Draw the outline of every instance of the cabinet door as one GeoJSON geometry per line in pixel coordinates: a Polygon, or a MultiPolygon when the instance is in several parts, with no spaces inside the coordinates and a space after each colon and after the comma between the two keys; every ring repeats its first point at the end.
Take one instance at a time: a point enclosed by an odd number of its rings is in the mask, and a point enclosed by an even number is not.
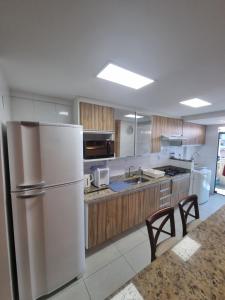
{"type": "Polygon", "coordinates": [[[114,131],[114,109],[110,107],[107,107],[88,103],[80,102],[80,124],[84,126],[84,130],[103,131],[114,131]]]}
{"type": "Polygon", "coordinates": [[[106,201],[102,201],[102,202],[89,205],[88,210],[88,248],[91,248],[100,244],[106,241],[106,210],[107,208],[106,201]]]}
{"type": "Polygon", "coordinates": [[[205,136],[206,126],[197,124],[190,123],[188,122],[184,122],[183,125],[183,135],[188,139],[183,142],[185,146],[186,145],[193,145],[204,144],[205,142],[205,136]]]}
{"type": "Polygon", "coordinates": [[[159,184],[148,188],[143,191],[144,195],[144,217],[143,221],[151,214],[158,210],[160,206],[160,186],[159,184]]]}
{"type": "Polygon", "coordinates": [[[144,220],[144,195],[143,191],[139,191],[141,192],[132,192],[126,195],[122,196],[122,231],[125,231],[143,222],[144,220]]]}
{"type": "Polygon", "coordinates": [[[190,176],[189,174],[183,177],[180,177],[172,179],[172,189],[171,204],[172,206],[176,206],[178,203],[180,201],[186,197],[187,197],[189,193],[190,180],[190,176]]]}
{"type": "Polygon", "coordinates": [[[121,233],[122,231],[122,197],[117,197],[106,202],[106,238],[107,240],[121,233]]]}
{"type": "Polygon", "coordinates": [[[165,117],[157,116],[153,116],[152,119],[152,141],[151,152],[160,152],[161,146],[161,136],[163,135],[167,136],[174,135],[182,135],[183,125],[183,121],[180,119],[169,118],[165,117]]]}
{"type": "Polygon", "coordinates": [[[98,130],[96,124],[98,120],[98,117],[96,121],[95,118],[95,107],[93,104],[85,103],[81,102],[79,106],[80,108],[80,124],[83,125],[84,130],[98,130]]]}
{"type": "Polygon", "coordinates": [[[116,157],[123,157],[134,156],[135,154],[135,118],[132,118],[136,115],[130,111],[118,109],[115,109],[115,153],[116,157]],[[127,117],[129,116],[134,116],[132,117],[127,117]]]}
{"type": "Polygon", "coordinates": [[[114,117],[114,109],[110,107],[107,107],[103,106],[102,109],[102,128],[99,130],[106,131],[113,131],[115,130],[114,117]]]}

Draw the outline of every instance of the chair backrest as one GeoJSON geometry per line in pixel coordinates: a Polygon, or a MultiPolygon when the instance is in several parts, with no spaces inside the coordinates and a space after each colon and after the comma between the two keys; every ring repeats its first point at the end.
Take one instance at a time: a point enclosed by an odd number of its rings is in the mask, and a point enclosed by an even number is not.
{"type": "Polygon", "coordinates": [[[159,236],[161,232],[173,237],[175,236],[175,231],[174,212],[174,208],[172,207],[167,207],[157,211],[146,219],[146,223],[148,231],[149,238],[151,249],[151,261],[152,261],[156,258],[155,254],[159,236]],[[166,221],[170,221],[170,232],[163,230],[164,225],[168,222],[166,221]],[[154,226],[153,223],[155,223],[158,219],[162,218],[163,217],[162,221],[158,227],[154,226]]]}
{"type": "Polygon", "coordinates": [[[196,219],[199,219],[199,214],[198,199],[197,195],[191,195],[179,202],[179,207],[181,218],[183,229],[183,236],[187,234],[187,221],[189,216],[190,216],[196,219]],[[191,213],[191,209],[194,208],[194,214],[191,213]]]}

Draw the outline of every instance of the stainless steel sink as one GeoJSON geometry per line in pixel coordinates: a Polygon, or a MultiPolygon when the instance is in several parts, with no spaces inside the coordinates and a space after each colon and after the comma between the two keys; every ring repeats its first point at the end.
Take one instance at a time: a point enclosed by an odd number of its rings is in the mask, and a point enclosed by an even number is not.
{"type": "Polygon", "coordinates": [[[147,182],[150,180],[140,176],[138,177],[133,178],[126,180],[123,181],[129,184],[132,184],[133,185],[142,183],[147,182]]]}

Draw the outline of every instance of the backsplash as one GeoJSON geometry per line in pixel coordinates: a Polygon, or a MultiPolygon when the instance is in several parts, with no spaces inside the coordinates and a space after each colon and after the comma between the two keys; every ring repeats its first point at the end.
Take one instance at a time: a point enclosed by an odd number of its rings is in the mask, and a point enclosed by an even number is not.
{"type": "Polygon", "coordinates": [[[122,174],[127,171],[130,166],[134,166],[134,169],[138,169],[139,167],[144,168],[152,168],[167,165],[172,163],[169,159],[170,153],[174,153],[175,158],[190,159],[195,152],[200,150],[202,146],[188,146],[178,147],[172,146],[170,147],[163,147],[160,153],[149,153],[145,155],[140,156],[123,158],[112,160],[107,161],[91,162],[89,163],[85,162],[84,167],[84,173],[86,174],[91,173],[91,167],[94,166],[105,167],[109,167],[110,171],[110,176],[116,176],[122,174]]]}

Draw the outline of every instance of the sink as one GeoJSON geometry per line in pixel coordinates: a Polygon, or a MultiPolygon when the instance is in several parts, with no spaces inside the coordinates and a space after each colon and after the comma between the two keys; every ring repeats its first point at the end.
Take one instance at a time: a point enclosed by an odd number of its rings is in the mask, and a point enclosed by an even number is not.
{"type": "Polygon", "coordinates": [[[131,184],[133,185],[147,182],[150,180],[143,177],[139,176],[139,177],[128,179],[129,180],[124,180],[125,183],[131,184]]]}

